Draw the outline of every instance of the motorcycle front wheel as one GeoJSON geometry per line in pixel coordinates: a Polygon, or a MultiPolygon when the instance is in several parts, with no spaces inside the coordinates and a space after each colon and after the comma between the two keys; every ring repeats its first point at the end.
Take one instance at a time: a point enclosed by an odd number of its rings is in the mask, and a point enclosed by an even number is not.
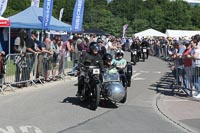
{"type": "Polygon", "coordinates": [[[99,104],[100,100],[100,86],[97,84],[94,88],[93,96],[91,104],[91,108],[92,110],[96,110],[99,104]]]}
{"type": "Polygon", "coordinates": [[[133,65],[136,65],[136,60],[137,62],[136,57],[136,55],[132,55],[131,62],[133,62],[133,65]]]}

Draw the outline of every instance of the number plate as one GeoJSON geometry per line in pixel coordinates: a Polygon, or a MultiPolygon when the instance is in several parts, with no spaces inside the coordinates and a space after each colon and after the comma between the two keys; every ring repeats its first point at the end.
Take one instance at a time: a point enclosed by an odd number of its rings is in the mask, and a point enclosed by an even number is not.
{"type": "Polygon", "coordinates": [[[100,69],[93,69],[93,74],[100,74],[100,69]]]}
{"type": "Polygon", "coordinates": [[[133,51],[133,54],[136,55],[137,53],[137,51],[133,51]]]}
{"type": "Polygon", "coordinates": [[[147,52],[147,49],[143,49],[143,52],[147,52]]]}

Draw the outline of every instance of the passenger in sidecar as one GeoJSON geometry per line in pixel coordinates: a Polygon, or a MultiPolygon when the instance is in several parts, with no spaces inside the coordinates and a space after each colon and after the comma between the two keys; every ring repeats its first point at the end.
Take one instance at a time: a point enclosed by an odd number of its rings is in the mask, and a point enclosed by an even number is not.
{"type": "Polygon", "coordinates": [[[128,65],[126,61],[126,60],[122,58],[123,56],[121,52],[122,51],[118,52],[117,51],[116,58],[117,59],[113,59],[112,57],[113,56],[107,53],[108,54],[104,54],[103,59],[104,63],[104,67],[109,69],[110,72],[115,73],[113,72],[118,72],[120,75],[120,80],[121,80],[124,87],[127,88],[125,87],[130,87],[130,82],[132,74],[132,64],[131,67],[130,66],[129,62],[128,65]],[[130,67],[131,69],[131,70],[130,72],[130,67]]]}

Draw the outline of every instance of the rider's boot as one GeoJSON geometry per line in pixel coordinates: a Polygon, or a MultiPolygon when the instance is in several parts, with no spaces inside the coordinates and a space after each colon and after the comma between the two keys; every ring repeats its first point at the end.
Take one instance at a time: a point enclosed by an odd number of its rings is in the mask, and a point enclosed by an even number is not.
{"type": "Polygon", "coordinates": [[[76,96],[81,96],[81,89],[83,86],[83,77],[79,76],[81,77],[78,77],[78,88],[76,96]]]}

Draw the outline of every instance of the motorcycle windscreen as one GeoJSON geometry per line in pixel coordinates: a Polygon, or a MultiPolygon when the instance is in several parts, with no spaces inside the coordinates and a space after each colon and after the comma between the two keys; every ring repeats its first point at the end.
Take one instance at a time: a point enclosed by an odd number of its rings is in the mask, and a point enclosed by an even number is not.
{"type": "Polygon", "coordinates": [[[112,73],[106,72],[108,73],[104,73],[103,76],[103,82],[113,82],[120,81],[120,78],[119,73],[112,73]]]}

